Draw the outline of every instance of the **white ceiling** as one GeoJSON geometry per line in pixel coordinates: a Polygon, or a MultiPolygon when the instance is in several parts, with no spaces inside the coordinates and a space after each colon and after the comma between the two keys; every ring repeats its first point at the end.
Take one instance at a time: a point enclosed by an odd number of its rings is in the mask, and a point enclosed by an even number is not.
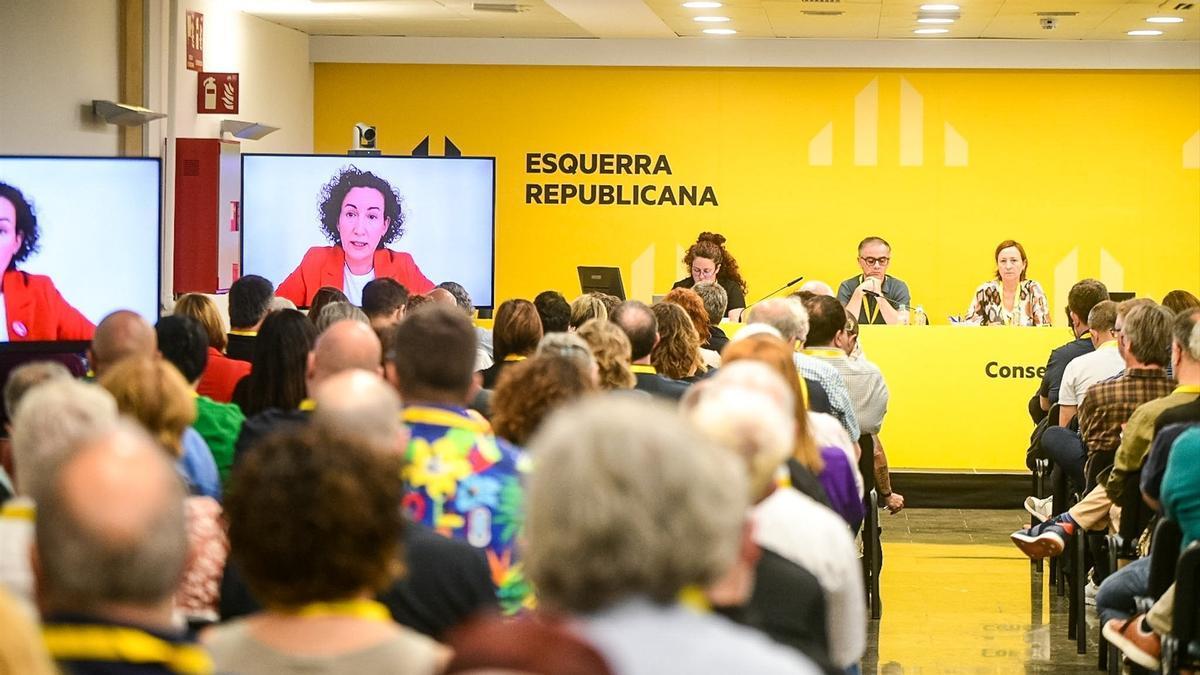
{"type": "Polygon", "coordinates": [[[314,35],[502,38],[698,38],[709,39],[766,38],[923,39],[983,39],[1200,41],[1200,0],[958,0],[959,18],[944,36],[914,36],[913,29],[925,27],[916,22],[920,13],[920,0],[722,0],[723,7],[711,11],[682,8],[682,0],[454,0],[236,0],[245,12],[314,35]],[[1075,16],[1060,16],[1053,31],[1039,26],[1039,12],[1075,12],[1075,16]],[[1149,16],[1177,16],[1185,19],[1184,23],[1151,25],[1144,21],[1149,16]],[[705,27],[735,28],[737,36],[717,37],[702,34],[705,27]],[[730,17],[730,22],[709,24],[695,22],[694,17],[707,14],[730,17]],[[1125,32],[1138,29],[1160,29],[1165,34],[1155,37],[1130,37],[1125,32]],[[519,11],[483,11],[476,6],[489,4],[506,5],[519,11]]]}

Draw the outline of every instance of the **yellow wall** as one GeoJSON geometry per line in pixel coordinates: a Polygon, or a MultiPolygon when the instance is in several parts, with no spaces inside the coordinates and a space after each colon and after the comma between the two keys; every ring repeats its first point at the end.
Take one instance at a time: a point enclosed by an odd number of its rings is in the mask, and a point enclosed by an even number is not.
{"type": "Polygon", "coordinates": [[[1041,281],[1051,299],[1054,321],[1060,324],[1066,289],[1081,276],[1097,276],[1114,288],[1160,297],[1171,288],[1200,288],[1200,72],[871,71],[843,70],[318,64],[315,69],[314,148],[319,153],[345,153],[356,121],[375,123],[384,152],[404,155],[428,134],[438,155],[447,135],[467,154],[497,156],[497,299],[532,295],[549,287],[577,295],[576,264],[620,265],[630,294],[647,299],[684,275],[678,253],[703,229],[726,233],[749,282],[751,301],[798,274],[836,283],[856,272],[854,244],[866,234],[880,234],[894,243],[893,273],[907,281],[936,324],[965,309],[975,286],[990,277],[994,244],[1008,236],[1023,241],[1031,257],[1031,277],[1041,281]],[[527,182],[712,185],[720,206],[525,205],[527,182]],[[672,176],[550,176],[526,174],[527,152],[667,154],[672,176]]]}

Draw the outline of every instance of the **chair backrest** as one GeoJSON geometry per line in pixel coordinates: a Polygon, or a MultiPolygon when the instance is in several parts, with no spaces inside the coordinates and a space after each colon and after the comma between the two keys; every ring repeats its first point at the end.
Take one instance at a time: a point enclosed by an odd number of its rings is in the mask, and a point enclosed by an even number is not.
{"type": "Polygon", "coordinates": [[[1148,596],[1157,600],[1175,581],[1180,549],[1182,542],[1182,532],[1178,526],[1173,520],[1163,517],[1156,526],[1151,544],[1151,553],[1150,574],[1148,586],[1148,596]]]}
{"type": "Polygon", "coordinates": [[[1193,542],[1178,560],[1172,635],[1179,639],[1181,647],[1186,650],[1188,643],[1200,640],[1198,629],[1200,625],[1200,563],[1200,542],[1193,542]]]}
{"type": "Polygon", "coordinates": [[[1140,489],[1140,480],[1141,474],[1140,470],[1126,475],[1123,481],[1123,493],[1119,504],[1122,508],[1119,533],[1124,541],[1133,542],[1137,540],[1148,525],[1155,513],[1143,500],[1140,489]]]}

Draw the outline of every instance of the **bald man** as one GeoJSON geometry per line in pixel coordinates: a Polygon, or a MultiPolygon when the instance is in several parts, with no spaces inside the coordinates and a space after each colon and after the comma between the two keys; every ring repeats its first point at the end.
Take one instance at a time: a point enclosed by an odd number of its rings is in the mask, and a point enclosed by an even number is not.
{"type": "Polygon", "coordinates": [[[444,288],[438,287],[429,292],[427,295],[433,302],[453,306],[458,306],[458,300],[450,291],[444,288]]]}
{"type": "Polygon", "coordinates": [[[43,613],[45,641],[50,654],[66,672],[124,672],[136,662],[139,673],[211,672],[208,657],[174,626],[172,600],[188,557],[183,488],[165,452],[133,423],[124,422],[83,442],[52,469],[52,478],[35,488],[38,513],[33,567],[37,574],[37,594],[43,613]],[[116,644],[118,634],[125,643],[163,645],[159,650],[88,649],[95,644],[116,644]]]}
{"type": "Polygon", "coordinates": [[[308,397],[294,410],[269,409],[247,419],[243,424],[235,446],[234,465],[260,439],[271,433],[307,423],[310,415],[316,406],[315,395],[321,384],[327,379],[341,372],[353,369],[362,370],[382,376],[382,348],[379,338],[368,325],[352,320],[343,320],[332,324],[320,334],[308,356],[306,371],[306,389],[308,397]]]}
{"type": "Polygon", "coordinates": [[[94,374],[99,377],[109,368],[120,360],[133,356],[154,357],[157,353],[157,340],[154,328],[137,313],[127,310],[117,310],[106,316],[97,327],[88,351],[88,359],[94,374]]]}
{"type": "Polygon", "coordinates": [[[340,372],[325,379],[318,385],[313,397],[316,408],[312,417],[313,424],[329,432],[334,436],[355,435],[364,437],[374,445],[399,453],[406,447],[408,439],[407,427],[401,422],[401,400],[395,389],[376,373],[361,369],[351,369],[340,372]]]}

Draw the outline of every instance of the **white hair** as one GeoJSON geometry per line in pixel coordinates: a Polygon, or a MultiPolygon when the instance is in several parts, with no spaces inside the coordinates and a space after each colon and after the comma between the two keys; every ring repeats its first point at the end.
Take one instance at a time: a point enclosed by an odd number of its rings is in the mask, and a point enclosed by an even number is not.
{"type": "Polygon", "coordinates": [[[785,298],[774,298],[762,301],[752,306],[748,312],[747,319],[748,323],[764,323],[776,329],[785,341],[797,340],[801,344],[805,343],[809,330],[809,315],[803,304],[798,298],[790,296],[785,298]]]}
{"type": "Polygon", "coordinates": [[[102,436],[114,428],[120,415],[113,396],[100,386],[71,379],[48,381],[33,388],[22,398],[13,421],[12,443],[18,490],[24,494],[33,494],[37,483],[45,477],[45,467],[90,439],[102,436]]]}
{"type": "Polygon", "coordinates": [[[827,296],[835,296],[831,286],[825,282],[818,280],[810,280],[801,285],[799,290],[802,292],[807,291],[816,295],[827,296]]]}
{"type": "MultiPolygon", "coordinates": [[[[724,385],[720,382],[713,382],[711,386],[705,388],[689,414],[692,424],[712,441],[729,450],[745,464],[750,480],[750,497],[754,502],[766,494],[777,472],[790,455],[795,439],[795,420],[790,404],[785,407],[782,400],[761,390],[743,385],[724,385]]],[[[769,373],[779,380],[778,374],[769,373]]],[[[780,380],[779,386],[787,388],[780,380]]]]}

